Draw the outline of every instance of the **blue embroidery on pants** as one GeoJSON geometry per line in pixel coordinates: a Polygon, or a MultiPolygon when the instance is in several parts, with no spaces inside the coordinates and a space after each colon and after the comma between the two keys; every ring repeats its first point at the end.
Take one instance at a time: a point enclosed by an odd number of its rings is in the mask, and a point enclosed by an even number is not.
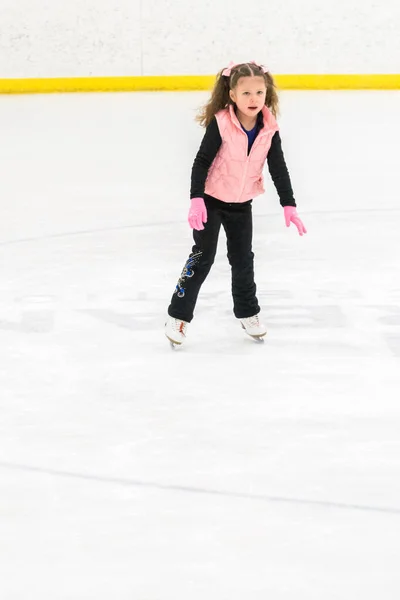
{"type": "Polygon", "coordinates": [[[191,254],[185,264],[177,284],[174,293],[176,293],[179,298],[183,298],[185,294],[185,289],[183,286],[187,278],[191,278],[195,273],[194,267],[198,262],[203,252],[199,252],[197,253],[191,254]]]}

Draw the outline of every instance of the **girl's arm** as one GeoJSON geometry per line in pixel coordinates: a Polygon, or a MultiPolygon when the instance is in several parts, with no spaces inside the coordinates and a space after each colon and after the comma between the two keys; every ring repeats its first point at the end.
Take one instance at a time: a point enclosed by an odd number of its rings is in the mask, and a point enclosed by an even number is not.
{"type": "Polygon", "coordinates": [[[219,130],[216,118],[214,117],[208,126],[193,165],[191,179],[191,183],[190,198],[204,197],[205,184],[210,166],[214,160],[222,143],[222,139],[219,130]]]}
{"type": "Polygon", "coordinates": [[[279,132],[276,132],[273,137],[270,149],[267,157],[267,161],[270,174],[277,191],[282,206],[291,206],[296,207],[296,203],[293,195],[293,191],[281,144],[281,140],[279,132]]]}

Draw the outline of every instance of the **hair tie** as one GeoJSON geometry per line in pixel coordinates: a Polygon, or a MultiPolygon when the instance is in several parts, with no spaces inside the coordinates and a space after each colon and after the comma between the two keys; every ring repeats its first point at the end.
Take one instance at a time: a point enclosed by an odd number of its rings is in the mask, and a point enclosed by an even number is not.
{"type": "MultiPolygon", "coordinates": [[[[227,65],[229,66],[222,71],[222,76],[229,77],[231,76],[231,73],[234,68],[245,63],[236,63],[232,61],[227,65]]],[[[253,60],[248,64],[253,64],[259,68],[264,74],[268,73],[268,68],[267,68],[253,60]]]]}

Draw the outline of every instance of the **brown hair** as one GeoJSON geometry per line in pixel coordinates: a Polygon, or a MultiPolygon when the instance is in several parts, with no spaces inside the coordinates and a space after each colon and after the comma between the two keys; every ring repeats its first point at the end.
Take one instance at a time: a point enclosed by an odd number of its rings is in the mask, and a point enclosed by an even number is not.
{"type": "Polygon", "coordinates": [[[224,69],[218,73],[210,99],[206,105],[202,107],[196,119],[202,126],[207,127],[217,112],[225,108],[233,103],[229,94],[230,90],[236,87],[240,78],[245,77],[259,76],[264,78],[265,83],[267,90],[265,104],[271,111],[274,116],[277,116],[279,100],[275,83],[270,73],[264,72],[263,67],[251,62],[239,64],[232,68],[230,76],[226,76],[222,75],[224,69]]]}

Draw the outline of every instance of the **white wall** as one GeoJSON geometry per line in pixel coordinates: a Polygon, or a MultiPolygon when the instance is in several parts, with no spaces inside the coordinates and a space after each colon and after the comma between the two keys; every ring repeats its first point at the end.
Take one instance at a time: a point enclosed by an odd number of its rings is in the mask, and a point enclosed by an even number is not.
{"type": "Polygon", "coordinates": [[[255,59],[267,64],[274,73],[400,73],[400,0],[262,0],[0,0],[0,77],[29,77],[162,74],[213,74],[231,60],[255,59]]]}

